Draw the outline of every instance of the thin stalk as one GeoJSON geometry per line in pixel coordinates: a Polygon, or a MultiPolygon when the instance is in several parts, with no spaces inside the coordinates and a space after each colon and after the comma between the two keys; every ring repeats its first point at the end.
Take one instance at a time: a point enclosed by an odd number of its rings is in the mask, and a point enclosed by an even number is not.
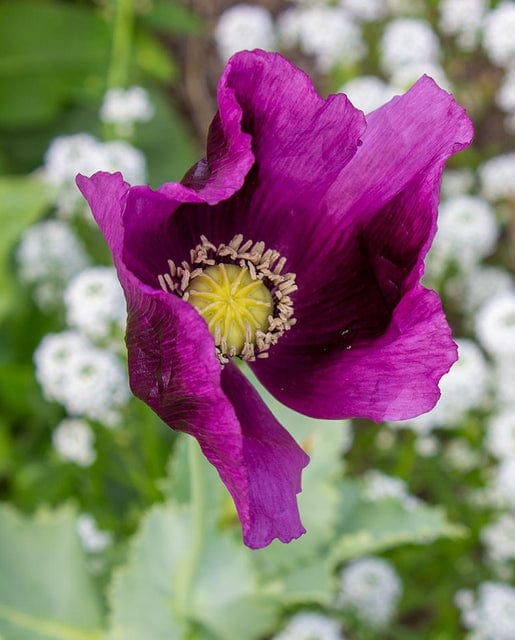
{"type": "Polygon", "coordinates": [[[113,33],[113,42],[110,63],[107,80],[107,88],[125,87],[128,80],[129,64],[130,60],[134,15],[134,0],[117,0],[116,5],[116,14],[113,33]]]}
{"type": "Polygon", "coordinates": [[[190,437],[188,444],[188,458],[190,474],[190,482],[191,494],[190,499],[192,519],[192,536],[182,577],[182,583],[180,609],[186,619],[190,618],[193,598],[194,586],[201,562],[204,543],[205,521],[205,486],[202,467],[203,463],[200,449],[194,438],[190,437]]]}

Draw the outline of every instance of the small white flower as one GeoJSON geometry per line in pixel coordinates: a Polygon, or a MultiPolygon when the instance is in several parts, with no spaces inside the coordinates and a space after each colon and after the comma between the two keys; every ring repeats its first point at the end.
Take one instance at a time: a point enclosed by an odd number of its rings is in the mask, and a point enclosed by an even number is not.
{"type": "Polygon", "coordinates": [[[444,264],[452,264],[465,272],[469,270],[484,257],[492,253],[496,245],[500,230],[494,213],[488,202],[476,196],[462,195],[447,200],[441,204],[439,214],[438,231],[435,237],[431,254],[431,259],[435,256],[444,264]]]}
{"type": "Polygon", "coordinates": [[[510,411],[505,411],[490,417],[487,423],[486,446],[491,453],[500,459],[515,457],[515,415],[510,411]]]}
{"type": "Polygon", "coordinates": [[[427,435],[420,435],[415,441],[414,448],[418,455],[422,457],[432,457],[438,454],[440,450],[440,443],[437,437],[428,433],[427,435]]]}
{"type": "Polygon", "coordinates": [[[76,419],[63,419],[55,429],[52,435],[52,442],[57,452],[64,460],[73,462],[82,467],[88,467],[96,460],[96,452],[94,446],[95,437],[91,428],[85,421],[76,419]]]}
{"type": "Polygon", "coordinates": [[[352,104],[366,114],[373,111],[387,102],[395,95],[395,90],[378,77],[374,76],[359,76],[349,81],[339,89],[339,92],[346,94],[352,104]]]}
{"type": "Polygon", "coordinates": [[[283,631],[273,637],[273,640],[345,640],[340,630],[340,626],[337,621],[319,613],[301,611],[292,617],[283,631]]]}
{"type": "Polygon", "coordinates": [[[35,287],[35,300],[45,310],[61,302],[62,289],[70,279],[88,265],[89,260],[82,243],[67,223],[60,220],[48,220],[28,227],[22,235],[16,255],[19,275],[21,280],[35,287]]]}
{"type": "Polygon", "coordinates": [[[112,534],[107,531],[100,530],[94,517],[88,513],[82,513],[77,519],[77,531],[82,545],[85,550],[90,553],[99,553],[103,551],[112,544],[113,538],[112,534]]]}
{"type": "Polygon", "coordinates": [[[398,93],[403,93],[411,87],[421,76],[426,75],[430,77],[442,88],[448,91],[452,91],[452,85],[440,64],[430,60],[430,61],[408,63],[392,71],[390,79],[391,86],[398,93]]]}
{"type": "Polygon", "coordinates": [[[444,453],[445,458],[451,469],[453,469],[465,473],[480,466],[481,462],[481,457],[476,449],[470,445],[468,441],[463,438],[454,438],[446,445],[444,453]]]}
{"type": "Polygon", "coordinates": [[[376,469],[368,470],[364,475],[362,479],[364,484],[364,495],[368,500],[373,502],[391,498],[399,500],[407,509],[412,509],[419,505],[420,501],[415,497],[409,494],[406,484],[402,479],[387,475],[376,469]]]}
{"type": "Polygon", "coordinates": [[[496,96],[496,102],[499,107],[506,112],[511,113],[515,112],[515,68],[508,70],[496,96]]]}
{"type": "Polygon", "coordinates": [[[510,513],[503,514],[494,521],[482,529],[481,534],[481,539],[487,551],[490,560],[494,563],[502,563],[515,560],[515,515],[510,513]]]}
{"type": "Polygon", "coordinates": [[[492,158],[480,165],[478,169],[481,185],[482,194],[488,199],[492,201],[515,198],[515,181],[513,177],[515,174],[515,152],[498,155],[492,158]]]}
{"type": "Polygon", "coordinates": [[[422,64],[432,62],[437,62],[440,54],[440,47],[438,39],[428,22],[413,18],[397,18],[387,25],[380,43],[381,57],[381,64],[386,72],[392,74],[406,66],[416,64],[422,64]]]}
{"type": "Polygon", "coordinates": [[[442,193],[442,197],[446,199],[467,194],[473,187],[475,181],[473,172],[471,169],[464,168],[460,169],[446,169],[443,174],[442,179],[442,185],[441,189],[442,193]]]}
{"type": "Polygon", "coordinates": [[[133,125],[137,122],[145,122],[150,120],[154,114],[154,108],[146,90],[138,86],[134,86],[126,89],[118,88],[113,88],[107,91],[103,100],[100,111],[100,117],[103,122],[109,123],[120,126],[123,132],[131,133],[133,125]]]}
{"type": "Polygon", "coordinates": [[[35,353],[36,377],[42,388],[45,396],[49,400],[56,401],[63,405],[69,414],[77,416],[84,416],[110,424],[114,412],[125,404],[130,396],[126,373],[117,357],[113,353],[94,347],[85,337],[75,332],[69,331],[58,334],[49,334],[42,340],[35,353]]]}
{"type": "Polygon", "coordinates": [[[94,341],[104,341],[114,333],[120,333],[125,325],[126,317],[126,308],[124,296],[116,275],[114,268],[96,266],[83,271],[70,281],[64,295],[67,322],[72,327],[77,329],[94,341]]]}
{"type": "Polygon", "coordinates": [[[126,373],[118,359],[114,354],[91,346],[89,349],[75,354],[71,360],[67,373],[69,377],[61,398],[55,398],[62,403],[71,415],[83,415],[103,422],[110,420],[112,412],[126,403],[130,396],[126,373]]]}
{"type": "Polygon", "coordinates": [[[486,10],[486,4],[485,0],[442,0],[439,7],[440,13],[440,28],[444,34],[457,36],[457,43],[463,49],[469,51],[475,48],[478,42],[480,32],[486,10]]]}
{"type": "Polygon", "coordinates": [[[100,142],[91,135],[86,133],[78,133],[67,136],[60,136],[54,139],[50,144],[44,158],[43,177],[50,184],[59,187],[68,186],[74,183],[75,176],[79,173],[89,176],[98,170],[98,165],[102,155],[100,142]]]}
{"type": "Polygon", "coordinates": [[[402,583],[392,564],[384,559],[376,557],[365,557],[352,561],[341,573],[338,603],[345,609],[350,609],[358,618],[372,627],[381,628],[386,626],[394,616],[402,593],[402,583]]]}
{"type": "Polygon", "coordinates": [[[266,8],[257,5],[237,4],[225,10],[221,15],[216,26],[215,33],[216,44],[221,58],[225,60],[238,51],[257,48],[268,50],[274,49],[275,38],[274,27],[271,14],[266,8]]]}
{"type": "Polygon", "coordinates": [[[495,391],[495,396],[497,405],[501,410],[515,411],[515,358],[510,354],[498,354],[496,358],[495,365],[493,371],[493,387],[495,391]]]}
{"type": "Polygon", "coordinates": [[[384,0],[340,0],[340,5],[347,10],[356,18],[363,21],[376,21],[382,19],[387,14],[387,7],[384,0]]]}
{"type": "Polygon", "coordinates": [[[484,22],[483,43],[484,48],[491,61],[502,67],[507,67],[515,63],[515,3],[511,0],[505,0],[489,13],[487,15],[484,22]]]}
{"type": "Polygon", "coordinates": [[[299,46],[303,52],[314,57],[318,68],[323,72],[328,72],[336,65],[350,65],[361,59],[366,52],[366,46],[362,39],[360,28],[348,13],[336,7],[317,7],[312,7],[287,10],[280,15],[278,23],[279,35],[281,40],[285,46],[299,46]]]}
{"type": "Polygon", "coordinates": [[[102,143],[89,134],[79,133],[68,136],[60,136],[52,141],[45,155],[45,160],[42,172],[43,178],[51,184],[59,189],[56,201],[58,214],[63,217],[70,217],[78,210],[86,211],[87,207],[75,183],[76,174],[80,173],[88,177],[98,171],[121,172],[130,184],[140,184],[145,181],[146,171],[146,161],[144,155],[125,141],[114,141],[102,143]]]}
{"type": "Polygon", "coordinates": [[[36,370],[36,378],[41,386],[46,399],[59,401],[64,400],[64,393],[68,380],[68,374],[71,362],[75,355],[89,348],[89,343],[82,335],[72,330],[59,333],[46,335],[41,342],[34,353],[34,362],[36,370]]]}
{"type": "Polygon", "coordinates": [[[476,320],[476,334],[481,345],[492,355],[497,358],[502,359],[508,357],[515,358],[515,291],[511,291],[501,294],[491,299],[479,310],[476,320]]]}
{"type": "Polygon", "coordinates": [[[491,496],[494,505],[501,507],[507,507],[515,510],[515,458],[504,458],[499,464],[495,471],[491,486],[491,496]]]}
{"type": "Polygon", "coordinates": [[[449,280],[446,286],[446,291],[452,292],[452,296],[456,299],[460,301],[464,309],[474,317],[479,308],[485,305],[491,300],[496,297],[514,290],[514,282],[510,273],[502,268],[489,265],[484,266],[480,265],[464,273],[460,273],[458,277],[449,280]]]}
{"type": "Polygon", "coordinates": [[[465,627],[470,630],[471,634],[467,636],[467,640],[512,640],[515,636],[515,588],[507,584],[490,582],[485,582],[479,587],[475,601],[467,601],[462,609],[462,622],[465,627]]]}

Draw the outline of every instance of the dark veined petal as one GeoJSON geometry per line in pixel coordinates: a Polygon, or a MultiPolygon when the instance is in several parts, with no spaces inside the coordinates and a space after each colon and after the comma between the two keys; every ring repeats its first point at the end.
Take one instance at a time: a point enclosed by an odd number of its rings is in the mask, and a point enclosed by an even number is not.
{"type": "Polygon", "coordinates": [[[323,352],[303,351],[299,349],[282,349],[279,357],[271,356],[271,368],[257,362],[254,368],[260,379],[282,403],[302,413],[316,418],[335,419],[345,417],[366,417],[376,421],[405,419],[428,411],[435,405],[440,395],[438,382],[457,358],[456,347],[452,339],[436,293],[418,286],[404,296],[396,308],[388,328],[372,342],[363,341],[341,351],[323,352]]]}
{"type": "MultiPolygon", "coordinates": [[[[186,252],[198,243],[201,233],[217,244],[230,241],[233,236],[241,233],[247,239],[265,242],[266,246],[283,252],[291,233],[293,237],[317,223],[322,224],[323,212],[320,203],[329,187],[357,151],[365,125],[364,115],[352,106],[343,93],[321,99],[308,76],[279,55],[255,51],[237,53],[229,62],[219,85],[220,115],[225,110],[224,95],[234,96],[242,111],[242,128],[251,135],[255,162],[242,188],[231,197],[215,205],[186,203],[170,216],[170,233],[186,252]]],[[[179,262],[186,258],[185,254],[173,256],[179,262]]]]}
{"type": "MultiPolygon", "coordinates": [[[[223,81],[219,84],[218,95],[219,110],[211,124],[208,136],[206,157],[201,160],[193,166],[183,179],[182,184],[198,193],[208,204],[214,204],[229,197],[241,188],[248,172],[254,163],[254,156],[252,150],[252,140],[249,134],[242,130],[242,122],[243,112],[233,90],[224,86],[223,81]]],[[[167,183],[158,190],[176,199],[181,200],[180,186],[176,183],[167,183]]],[[[189,197],[182,201],[191,201],[189,197]]]]}
{"type": "Polygon", "coordinates": [[[245,544],[253,548],[265,547],[274,537],[286,542],[301,535],[304,531],[298,513],[296,494],[301,491],[300,480],[302,468],[308,463],[308,457],[276,420],[244,377],[233,364],[226,366],[222,375],[220,365],[214,354],[214,342],[205,322],[193,307],[176,296],[155,290],[139,280],[123,261],[124,207],[127,203],[128,187],[119,174],[98,173],[91,178],[79,177],[78,183],[109,243],[126,297],[128,310],[127,336],[130,382],[133,393],[144,401],[171,427],[188,433],[197,438],[204,454],[217,469],[234,500],[242,525],[245,544]]]}
{"type": "Polygon", "coordinates": [[[218,362],[213,356],[213,342],[205,324],[191,306],[174,296],[163,294],[146,294],[142,291],[129,289],[126,293],[129,305],[127,340],[131,388],[135,394],[145,402],[171,427],[189,433],[197,439],[205,456],[216,468],[234,500],[242,524],[244,543],[253,549],[268,545],[276,537],[286,543],[304,533],[297,508],[296,495],[301,490],[300,479],[302,468],[308,463],[308,457],[276,420],[251,386],[234,365],[227,365],[222,372],[218,362]]]}
{"type": "Polygon", "coordinates": [[[275,538],[279,538],[282,542],[288,542],[305,532],[299,517],[296,496],[301,490],[301,470],[309,463],[309,457],[275,418],[248,380],[239,372],[235,365],[231,363],[224,368],[222,375],[222,388],[233,405],[241,426],[243,437],[243,458],[248,471],[250,498],[250,522],[244,534],[245,543],[252,548],[258,548],[266,545],[275,538]]]}
{"type": "Polygon", "coordinates": [[[257,362],[252,366],[259,378],[278,399],[296,410],[316,417],[333,418],[360,416],[378,420],[407,418],[431,409],[439,397],[438,381],[456,359],[455,349],[437,297],[418,285],[423,269],[423,260],[435,231],[441,173],[446,159],[471,141],[471,123],[462,108],[426,77],[417,83],[412,91],[374,112],[372,134],[366,133],[362,147],[339,176],[328,197],[332,208],[328,225],[303,246],[304,259],[297,262],[298,291],[294,294],[296,325],[271,351],[268,363],[257,362]],[[378,157],[382,158],[382,169],[375,166],[378,157]],[[398,145],[391,127],[397,127],[398,145]],[[337,200],[336,186],[341,194],[337,200]]]}

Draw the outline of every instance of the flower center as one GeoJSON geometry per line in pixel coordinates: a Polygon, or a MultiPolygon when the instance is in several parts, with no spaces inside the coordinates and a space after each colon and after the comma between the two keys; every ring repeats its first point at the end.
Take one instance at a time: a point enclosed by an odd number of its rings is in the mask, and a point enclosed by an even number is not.
{"type": "Polygon", "coordinates": [[[268,316],[273,313],[274,305],[271,293],[261,279],[252,279],[248,268],[224,263],[208,267],[199,275],[193,279],[186,291],[189,295],[188,300],[196,308],[207,323],[210,330],[222,352],[233,356],[242,352],[244,345],[255,341],[257,331],[266,332],[268,325],[268,316]]]}
{"type": "Polygon", "coordinates": [[[179,267],[172,260],[168,261],[169,272],[158,276],[159,284],[163,290],[180,296],[194,306],[205,321],[214,339],[218,358],[222,364],[227,363],[229,358],[236,356],[249,361],[268,356],[268,350],[296,321],[293,315],[293,305],[290,294],[296,290],[294,273],[281,274],[287,260],[274,250],[266,249],[263,242],[243,241],[243,236],[237,235],[227,244],[214,245],[201,235],[201,243],[190,251],[190,263],[183,261],[179,267]]]}

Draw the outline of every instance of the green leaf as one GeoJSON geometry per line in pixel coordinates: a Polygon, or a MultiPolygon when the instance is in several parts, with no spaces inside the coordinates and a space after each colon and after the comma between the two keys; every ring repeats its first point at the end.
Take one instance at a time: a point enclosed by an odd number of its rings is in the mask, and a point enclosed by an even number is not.
{"type": "Polygon", "coordinates": [[[146,515],[139,532],[132,541],[127,565],[116,573],[110,592],[111,616],[108,640],[178,640],[185,637],[212,638],[227,640],[242,638],[253,640],[267,631],[275,623],[276,603],[257,591],[251,565],[245,549],[229,535],[209,528],[205,533],[201,557],[197,558],[199,570],[195,578],[191,602],[185,602],[184,586],[191,559],[192,521],[189,507],[170,504],[155,507],[146,515]],[[195,636],[186,636],[193,629],[198,630],[195,636]]]}
{"type": "Polygon", "coordinates": [[[23,517],[7,506],[0,506],[0,633],[10,640],[98,640],[102,637],[101,628],[101,611],[75,529],[75,516],[68,507],[54,513],[42,512],[32,518],[23,517]]]}
{"type": "Polygon", "coordinates": [[[9,126],[47,121],[56,115],[61,107],[72,98],[87,95],[93,85],[97,89],[104,84],[97,81],[104,75],[110,51],[111,39],[108,26],[95,11],[86,7],[46,1],[17,0],[0,4],[0,96],[0,125],[9,126]]]}
{"type": "Polygon", "coordinates": [[[365,554],[376,553],[398,546],[408,544],[427,544],[441,537],[460,537],[466,534],[466,528],[450,523],[442,509],[422,504],[408,506],[399,500],[391,498],[371,502],[360,495],[357,483],[351,480],[344,480],[341,487],[342,493],[342,508],[341,535],[331,550],[331,558],[334,565],[365,554]]]}
{"type": "Polygon", "coordinates": [[[0,320],[8,308],[11,300],[12,290],[12,285],[9,278],[8,259],[10,251],[19,238],[23,230],[41,216],[50,203],[51,199],[51,193],[43,183],[33,177],[0,177],[0,220],[2,227],[0,238],[0,320]]]}

